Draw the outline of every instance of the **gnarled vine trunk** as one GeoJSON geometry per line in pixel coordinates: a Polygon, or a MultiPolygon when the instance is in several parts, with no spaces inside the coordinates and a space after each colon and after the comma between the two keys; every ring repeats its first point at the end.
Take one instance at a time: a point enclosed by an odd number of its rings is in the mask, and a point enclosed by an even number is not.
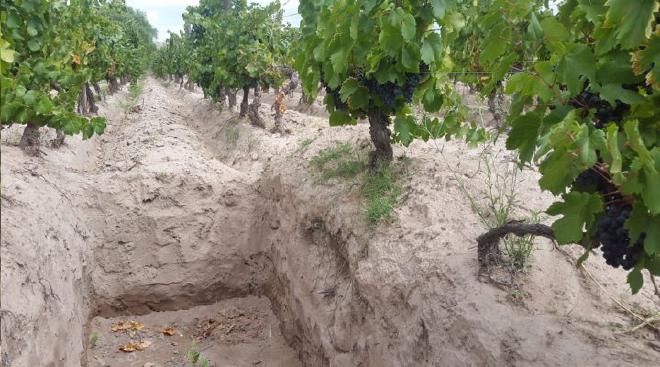
{"type": "Polygon", "coordinates": [[[90,86],[89,83],[86,83],[84,88],[86,89],[87,93],[88,102],[89,108],[88,112],[90,113],[97,114],[98,112],[98,106],[96,106],[94,95],[90,86]]]}
{"type": "Polygon", "coordinates": [[[81,88],[81,90],[78,97],[78,103],[77,110],[78,114],[83,115],[87,114],[90,108],[89,103],[89,99],[87,94],[88,90],[85,85],[81,88]]]}
{"type": "Polygon", "coordinates": [[[243,90],[243,96],[242,101],[240,105],[240,109],[239,116],[241,117],[245,117],[247,113],[248,107],[248,101],[249,87],[244,87],[243,90]]]}
{"type": "Polygon", "coordinates": [[[224,108],[225,104],[226,96],[226,90],[223,88],[219,86],[218,86],[216,90],[216,101],[219,106],[221,109],[224,108]]]}
{"type": "Polygon", "coordinates": [[[259,114],[259,108],[261,105],[261,89],[258,85],[254,87],[254,96],[252,102],[248,108],[248,116],[252,125],[263,128],[265,127],[265,123],[261,118],[259,114]]]}
{"type": "Polygon", "coordinates": [[[391,133],[388,127],[389,123],[389,117],[376,108],[371,108],[368,113],[369,125],[369,131],[372,142],[375,147],[375,151],[370,152],[369,167],[372,171],[377,169],[389,165],[393,158],[393,152],[390,139],[391,133]]]}
{"type": "Polygon", "coordinates": [[[232,110],[236,106],[237,102],[237,91],[234,89],[229,89],[227,92],[228,101],[229,109],[232,110]]]}
{"type": "Polygon", "coordinates": [[[504,107],[504,103],[505,103],[503,94],[495,91],[489,95],[487,102],[489,111],[493,116],[497,127],[500,127],[501,123],[506,112],[504,107]]]}
{"type": "Polygon", "coordinates": [[[66,134],[65,136],[64,132],[60,129],[56,129],[56,138],[52,140],[52,146],[56,148],[62,146],[64,143],[66,134]]]}
{"type": "Polygon", "coordinates": [[[187,90],[193,92],[195,88],[194,81],[193,83],[192,79],[188,79],[185,87],[187,90]]]}
{"type": "Polygon", "coordinates": [[[271,108],[275,112],[274,116],[275,120],[274,119],[275,125],[272,131],[281,131],[281,125],[283,116],[287,109],[286,102],[286,96],[291,95],[297,87],[299,83],[299,79],[297,73],[292,71],[288,74],[289,78],[289,82],[285,84],[282,88],[276,91],[276,97],[273,104],[271,108]]]}
{"type": "Polygon", "coordinates": [[[79,114],[83,115],[87,115],[91,113],[98,113],[98,108],[95,103],[93,93],[89,85],[89,83],[85,83],[82,87],[78,99],[78,106],[77,110],[79,114]]]}
{"type": "Polygon", "coordinates": [[[276,91],[276,96],[272,106],[271,105],[271,110],[274,110],[274,126],[272,130],[274,132],[281,132],[281,124],[283,115],[286,111],[285,94],[281,88],[276,91]]]}
{"type": "Polygon", "coordinates": [[[37,155],[39,151],[39,140],[40,136],[39,129],[39,125],[35,123],[28,123],[25,128],[23,132],[19,146],[27,153],[33,155],[37,155]]]}
{"type": "Polygon", "coordinates": [[[108,76],[106,79],[108,83],[108,92],[109,94],[113,94],[117,92],[119,90],[119,86],[116,78],[115,77],[108,76]]]}
{"type": "Polygon", "coordinates": [[[103,100],[102,92],[99,84],[97,83],[99,82],[94,82],[92,85],[93,88],[95,92],[99,97],[99,99],[103,100]]]}

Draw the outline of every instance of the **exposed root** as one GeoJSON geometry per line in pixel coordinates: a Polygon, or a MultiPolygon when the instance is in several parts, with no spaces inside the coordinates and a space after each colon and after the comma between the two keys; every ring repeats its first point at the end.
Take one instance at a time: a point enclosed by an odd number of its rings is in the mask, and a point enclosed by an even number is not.
{"type": "Polygon", "coordinates": [[[554,241],[555,237],[552,228],[546,225],[536,223],[530,224],[518,221],[511,221],[501,226],[492,229],[481,235],[477,239],[477,246],[479,266],[480,272],[490,266],[502,263],[502,255],[498,245],[500,240],[508,234],[513,234],[520,237],[527,235],[532,235],[545,237],[554,241]]]}

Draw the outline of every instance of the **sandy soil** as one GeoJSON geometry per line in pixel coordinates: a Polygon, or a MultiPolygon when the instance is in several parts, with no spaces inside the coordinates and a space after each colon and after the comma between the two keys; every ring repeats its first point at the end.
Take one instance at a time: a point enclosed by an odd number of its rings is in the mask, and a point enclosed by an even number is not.
{"type": "Polygon", "coordinates": [[[96,341],[88,353],[88,366],[113,366],[142,367],[146,364],[166,367],[184,366],[190,363],[188,355],[191,350],[200,351],[201,357],[213,362],[217,366],[248,366],[295,367],[301,365],[294,352],[285,341],[279,329],[279,322],[272,312],[268,298],[249,296],[245,298],[235,298],[210,305],[198,306],[183,310],[156,312],[142,316],[109,318],[97,317],[92,320],[90,330],[96,341]],[[118,350],[132,341],[145,342],[150,345],[142,351],[126,352],[118,350]],[[131,321],[138,322],[142,327],[139,331],[135,329],[112,331],[113,325],[131,321]]]}
{"type": "MultiPolygon", "coordinates": [[[[640,322],[618,303],[640,315],[660,309],[649,284],[637,296],[630,296],[623,272],[607,267],[599,256],[592,256],[581,271],[574,268],[579,249],[556,250],[548,241],[538,240],[531,269],[511,282],[496,283],[478,278],[475,238],[485,230],[467,200],[466,191],[484,205],[482,152],[456,142],[419,142],[394,149],[397,159],[405,156],[408,174],[403,178],[405,195],[393,223],[371,229],[364,219],[359,180],[319,182],[308,163],[320,150],[345,140],[358,147],[368,147],[367,125],[329,129],[324,114],[296,112],[298,97],[292,96],[283,126],[291,133],[273,134],[238,120],[235,111],[218,111],[197,92],[183,91],[150,78],[146,80],[138,112],[127,113],[117,106],[122,94],[112,97],[101,107],[110,124],[105,135],[86,142],[71,137],[62,149],[44,147],[45,157],[26,157],[15,145],[21,129],[2,130],[2,366],[180,366],[192,340],[215,365],[320,366],[407,366],[518,365],[653,366],[660,358],[660,336],[651,327],[627,332],[640,322]],[[146,327],[135,334],[111,332],[112,324],[122,320],[141,321],[146,327]],[[145,350],[125,354],[117,348],[135,337],[152,342],[145,350]],[[203,339],[199,333],[212,319],[217,326],[203,339]],[[169,338],[159,331],[173,325],[177,333],[169,338]],[[94,346],[89,342],[92,335],[99,336],[94,346]]],[[[547,207],[554,198],[538,191],[536,173],[525,169],[520,178],[518,216],[547,207]]],[[[488,149],[499,170],[510,164],[511,156],[498,143],[488,149]]],[[[269,104],[260,108],[269,128],[273,124],[269,104]]]]}

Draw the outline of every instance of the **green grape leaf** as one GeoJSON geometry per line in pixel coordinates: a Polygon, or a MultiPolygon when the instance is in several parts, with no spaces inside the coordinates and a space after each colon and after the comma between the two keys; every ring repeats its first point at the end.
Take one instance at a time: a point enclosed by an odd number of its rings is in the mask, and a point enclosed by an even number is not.
{"type": "Polygon", "coordinates": [[[592,167],[597,161],[598,157],[597,152],[603,150],[607,145],[604,132],[599,129],[595,129],[591,128],[587,125],[582,125],[580,131],[576,137],[576,141],[575,143],[578,149],[578,153],[580,158],[580,162],[583,167],[592,167]]]}
{"type": "Polygon", "coordinates": [[[358,40],[358,29],[360,20],[359,13],[355,13],[351,21],[350,27],[349,29],[350,35],[352,40],[358,40]]]}
{"type": "Polygon", "coordinates": [[[563,217],[555,221],[552,226],[558,244],[576,243],[582,239],[584,226],[589,227],[594,221],[597,215],[603,211],[603,202],[600,196],[596,194],[578,192],[574,191],[563,195],[564,202],[555,202],[545,211],[551,216],[562,215],[563,217]]]}
{"type": "Polygon", "coordinates": [[[519,151],[519,157],[522,162],[529,162],[531,159],[535,150],[539,132],[539,128],[541,125],[541,118],[539,114],[535,112],[530,112],[530,113],[517,117],[512,123],[512,128],[506,141],[506,148],[511,150],[516,149],[519,151]]]}
{"type": "Polygon", "coordinates": [[[622,157],[621,153],[619,149],[618,140],[619,127],[615,124],[611,124],[607,129],[607,146],[609,153],[611,157],[610,170],[614,182],[619,185],[623,182],[622,167],[622,157]]]}
{"type": "Polygon", "coordinates": [[[421,49],[421,57],[422,61],[429,65],[433,64],[432,63],[441,61],[442,57],[442,41],[439,35],[435,33],[429,33],[424,39],[421,49]]]}
{"type": "Polygon", "coordinates": [[[641,195],[644,200],[645,204],[654,215],[660,214],[660,172],[656,171],[652,171],[645,169],[643,173],[644,184],[641,191],[641,195]]]}
{"type": "Polygon", "coordinates": [[[552,49],[561,54],[565,53],[566,47],[566,43],[569,39],[570,35],[568,31],[557,19],[550,17],[541,20],[541,25],[543,29],[545,39],[547,40],[552,49]]]}
{"type": "Polygon", "coordinates": [[[649,218],[646,207],[642,203],[636,202],[633,206],[630,216],[625,222],[624,226],[629,232],[629,237],[631,240],[631,242],[637,241],[639,237],[645,230],[649,222],[649,218]]]}
{"type": "Polygon", "coordinates": [[[627,0],[608,0],[607,3],[609,10],[606,17],[606,24],[614,27],[617,39],[624,48],[631,49],[640,45],[644,39],[650,37],[654,18],[654,14],[658,9],[658,4],[657,0],[637,0],[633,1],[627,0]]]}
{"type": "Polygon", "coordinates": [[[46,115],[50,113],[53,107],[53,105],[49,98],[45,96],[41,96],[38,101],[34,110],[38,113],[42,115],[46,115]]]}
{"type": "Polygon", "coordinates": [[[33,90],[29,90],[23,95],[23,99],[24,103],[28,106],[35,106],[38,98],[38,94],[37,92],[33,90]]]}
{"type": "Polygon", "coordinates": [[[0,47],[0,59],[5,62],[9,63],[13,63],[15,59],[16,52],[15,50],[3,47],[0,47]]]}
{"type": "Polygon", "coordinates": [[[498,57],[504,53],[510,44],[511,32],[508,24],[501,22],[496,25],[493,29],[489,30],[489,33],[483,41],[486,46],[480,51],[479,60],[482,64],[490,64],[498,57]]]}
{"type": "Polygon", "coordinates": [[[101,117],[93,117],[90,121],[90,125],[92,125],[94,129],[94,132],[98,135],[100,135],[104,133],[106,126],[106,122],[105,118],[101,117]]]}
{"type": "Polygon", "coordinates": [[[31,36],[33,37],[37,35],[38,33],[37,29],[31,24],[27,26],[27,33],[31,36]]]}
{"type": "Polygon", "coordinates": [[[594,80],[596,72],[596,58],[588,45],[578,45],[565,56],[559,67],[563,80],[567,85],[571,95],[576,95],[582,90],[583,82],[580,78],[582,76],[590,80],[594,80]]]}
{"type": "Polygon", "coordinates": [[[407,43],[402,46],[401,52],[401,62],[404,68],[408,71],[417,71],[419,67],[420,51],[416,45],[412,43],[407,43]]]}
{"type": "Polygon", "coordinates": [[[401,32],[403,39],[407,41],[411,41],[415,38],[416,32],[416,23],[415,19],[412,14],[407,13],[400,8],[396,9],[400,14],[400,24],[401,32]]]}
{"type": "Polygon", "coordinates": [[[642,164],[648,167],[652,170],[655,170],[653,162],[653,158],[649,150],[645,146],[639,131],[639,120],[630,120],[625,122],[624,126],[624,130],[628,139],[628,143],[631,147],[638,155],[642,164]]]}
{"type": "Polygon", "coordinates": [[[366,111],[368,109],[370,100],[369,96],[369,92],[367,88],[361,86],[353,93],[348,101],[349,105],[352,109],[362,110],[366,111]]]}
{"type": "Polygon", "coordinates": [[[644,282],[641,270],[636,267],[635,269],[634,269],[628,274],[627,279],[627,283],[629,284],[632,291],[632,294],[637,294],[642,287],[644,282]]]}
{"type": "Polygon", "coordinates": [[[27,44],[29,50],[35,52],[40,50],[41,48],[41,42],[37,39],[33,38],[29,40],[27,44]]]}
{"type": "Polygon", "coordinates": [[[438,93],[432,88],[428,88],[423,96],[422,101],[424,108],[427,112],[436,112],[440,110],[444,102],[442,94],[438,93]]]}
{"type": "Polygon", "coordinates": [[[644,101],[644,98],[640,94],[635,91],[628,90],[623,88],[619,82],[615,84],[609,84],[605,85],[598,90],[602,98],[609,102],[610,104],[615,105],[617,100],[627,104],[634,104],[639,103],[644,101]]]}
{"type": "Polygon", "coordinates": [[[83,139],[85,140],[90,138],[93,136],[94,132],[94,127],[92,124],[86,123],[88,124],[85,124],[82,130],[83,139]]]}
{"type": "Polygon", "coordinates": [[[517,92],[528,96],[537,95],[544,100],[551,100],[554,96],[552,90],[538,76],[520,72],[522,73],[517,73],[510,78],[505,88],[506,92],[511,94],[517,92]]]}
{"type": "Polygon", "coordinates": [[[437,18],[443,18],[449,6],[448,4],[448,0],[431,0],[431,4],[433,12],[433,16],[437,18]]]}
{"type": "Polygon", "coordinates": [[[644,241],[644,249],[646,253],[651,256],[654,255],[660,255],[660,217],[658,216],[650,217],[649,224],[645,233],[646,233],[646,237],[644,241]]]}
{"type": "Polygon", "coordinates": [[[343,83],[339,93],[340,93],[340,97],[343,102],[346,102],[350,96],[358,90],[359,85],[358,81],[354,78],[348,78],[343,83]]]}
{"type": "Polygon", "coordinates": [[[529,24],[527,30],[529,33],[534,39],[538,39],[542,37],[543,35],[543,30],[541,25],[535,13],[531,13],[529,24]]]}
{"type": "Polygon", "coordinates": [[[15,92],[17,97],[22,97],[26,94],[27,90],[25,86],[21,85],[18,85],[16,88],[15,92]]]}
{"type": "Polygon", "coordinates": [[[354,119],[350,116],[350,114],[344,111],[335,111],[330,114],[329,121],[330,126],[338,126],[342,125],[353,124],[355,123],[354,119]]]}
{"type": "Polygon", "coordinates": [[[415,119],[413,115],[405,112],[401,112],[395,117],[394,126],[395,136],[404,146],[408,146],[412,142],[413,138],[412,131],[415,125],[415,119]]]}

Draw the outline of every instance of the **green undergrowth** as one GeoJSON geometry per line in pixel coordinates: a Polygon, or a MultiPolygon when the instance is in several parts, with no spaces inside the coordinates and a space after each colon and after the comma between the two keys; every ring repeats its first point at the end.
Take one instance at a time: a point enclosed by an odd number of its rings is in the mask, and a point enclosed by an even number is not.
{"type": "Polygon", "coordinates": [[[317,138],[313,137],[315,138],[308,138],[304,139],[299,142],[300,148],[300,150],[304,151],[308,149],[314,141],[317,138]]]}
{"type": "Polygon", "coordinates": [[[239,139],[240,135],[240,131],[239,127],[237,123],[230,122],[225,126],[224,130],[224,134],[225,140],[228,144],[232,145],[236,145],[239,139]]]}
{"type": "Polygon", "coordinates": [[[336,178],[357,181],[361,187],[361,194],[365,201],[365,213],[368,224],[374,226],[382,222],[394,220],[393,210],[400,204],[402,193],[402,187],[399,180],[403,175],[405,164],[403,160],[392,163],[390,167],[382,167],[374,172],[368,173],[368,155],[366,151],[354,148],[350,143],[337,143],[335,146],[321,150],[318,154],[311,159],[311,165],[319,175],[318,182],[324,182],[336,178]]]}
{"type": "Polygon", "coordinates": [[[373,226],[383,221],[391,221],[393,218],[393,212],[400,202],[402,188],[398,180],[398,176],[396,172],[398,167],[381,167],[378,171],[371,175],[367,175],[362,190],[362,195],[366,198],[367,204],[366,212],[368,223],[373,226]]]}
{"type": "MultiPolygon", "coordinates": [[[[503,164],[498,168],[496,158],[485,152],[481,158],[479,169],[483,178],[483,188],[478,192],[472,192],[467,189],[465,180],[454,171],[454,176],[459,183],[459,187],[469,201],[473,211],[477,214],[482,224],[489,229],[497,228],[513,220],[521,220],[528,223],[540,223],[540,213],[532,211],[521,212],[523,205],[518,196],[519,184],[521,180],[519,167],[512,163],[503,164]]],[[[518,271],[527,269],[531,265],[535,248],[535,236],[529,235],[518,237],[514,235],[508,235],[503,238],[500,246],[502,252],[505,256],[511,269],[518,271]]]]}
{"type": "Polygon", "coordinates": [[[365,152],[354,149],[350,143],[339,143],[335,146],[321,150],[311,161],[312,166],[319,172],[322,180],[326,180],[337,177],[348,179],[353,178],[366,171],[367,165],[367,158],[365,152]]]}
{"type": "Polygon", "coordinates": [[[139,97],[143,91],[143,80],[140,79],[136,82],[130,84],[128,90],[128,94],[125,99],[125,100],[120,103],[121,107],[126,113],[136,106],[139,97]]]}

